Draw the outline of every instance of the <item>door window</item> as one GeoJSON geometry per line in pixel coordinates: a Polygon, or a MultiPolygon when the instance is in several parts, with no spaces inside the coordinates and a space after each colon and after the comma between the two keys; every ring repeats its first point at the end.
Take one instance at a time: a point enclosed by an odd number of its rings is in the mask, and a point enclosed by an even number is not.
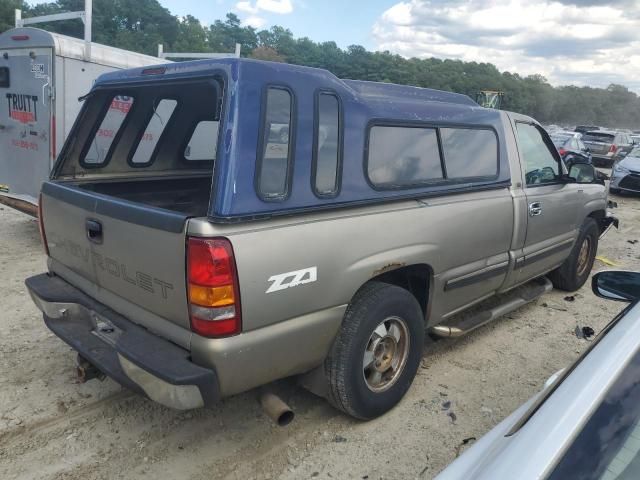
{"type": "Polygon", "coordinates": [[[517,132],[520,155],[525,165],[525,177],[527,186],[533,186],[558,182],[560,171],[558,162],[545,141],[540,130],[535,126],[531,124],[517,123],[517,132]]]}

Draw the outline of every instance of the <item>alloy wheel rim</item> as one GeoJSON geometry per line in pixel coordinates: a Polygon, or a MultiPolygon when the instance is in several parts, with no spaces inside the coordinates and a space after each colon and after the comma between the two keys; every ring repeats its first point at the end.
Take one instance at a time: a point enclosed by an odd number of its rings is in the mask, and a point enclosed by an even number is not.
{"type": "Polygon", "coordinates": [[[589,237],[586,237],[583,241],[578,255],[577,270],[578,276],[582,276],[585,272],[588,266],[590,256],[591,248],[591,241],[589,237]]]}
{"type": "Polygon", "coordinates": [[[365,347],[363,358],[363,374],[366,385],[372,391],[377,393],[385,391],[394,385],[403,372],[408,357],[410,342],[408,327],[403,319],[394,316],[384,319],[373,331],[365,347]]]}

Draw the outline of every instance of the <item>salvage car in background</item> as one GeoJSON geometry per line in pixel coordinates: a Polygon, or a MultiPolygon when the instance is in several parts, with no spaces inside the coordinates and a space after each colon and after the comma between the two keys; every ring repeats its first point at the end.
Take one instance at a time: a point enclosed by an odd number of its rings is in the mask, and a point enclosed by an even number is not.
{"type": "Polygon", "coordinates": [[[614,164],[612,169],[609,189],[611,193],[619,193],[622,191],[627,192],[640,193],[640,147],[635,147],[630,153],[622,158],[614,164]]]}
{"type": "Polygon", "coordinates": [[[593,165],[611,168],[614,162],[630,152],[634,145],[628,133],[612,131],[599,130],[584,133],[582,139],[584,143],[589,149],[592,155],[593,165]]]}
{"type": "Polygon", "coordinates": [[[509,479],[530,480],[544,478],[548,480],[631,480],[640,478],[640,303],[640,272],[609,271],[596,274],[591,282],[595,294],[606,299],[633,302],[604,329],[590,347],[573,366],[554,375],[547,381],[543,390],[523,405],[473,445],[439,475],[435,480],[480,480],[509,479]]]}
{"type": "Polygon", "coordinates": [[[581,138],[582,134],[576,132],[562,131],[556,131],[558,130],[549,132],[551,139],[568,168],[575,163],[591,163],[592,161],[590,150],[583,142],[581,138]]]}

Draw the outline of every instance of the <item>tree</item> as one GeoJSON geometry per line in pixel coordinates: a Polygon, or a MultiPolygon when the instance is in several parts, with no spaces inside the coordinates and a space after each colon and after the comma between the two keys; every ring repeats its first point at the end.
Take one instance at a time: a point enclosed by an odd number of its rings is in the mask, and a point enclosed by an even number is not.
{"type": "Polygon", "coordinates": [[[254,50],[258,45],[256,30],[252,27],[242,27],[240,20],[234,13],[228,13],[224,22],[216,20],[214,24],[210,26],[208,34],[208,42],[210,47],[216,52],[234,52],[236,43],[241,44],[241,52],[245,55],[254,50]]]}
{"type": "Polygon", "coordinates": [[[20,9],[28,11],[28,7],[23,0],[0,0],[0,32],[3,32],[9,29],[14,27],[15,23],[15,10],[20,9]]]}
{"type": "MultiPolygon", "coordinates": [[[[573,125],[581,123],[640,129],[640,100],[636,94],[623,85],[611,84],[606,89],[571,86],[552,87],[542,75],[521,76],[513,72],[501,72],[492,64],[449,59],[425,58],[405,58],[387,51],[372,52],[359,45],[353,45],[341,50],[335,42],[318,43],[306,37],[295,38],[291,30],[278,26],[258,31],[251,26],[243,26],[237,14],[228,13],[224,20],[217,20],[207,28],[191,15],[181,18],[175,17],[156,0],[97,0],[94,4],[93,29],[95,41],[122,48],[154,55],[159,43],[164,43],[166,50],[188,52],[234,52],[236,42],[241,44],[242,55],[258,59],[311,66],[326,69],[341,78],[346,78],[413,85],[461,93],[474,98],[479,90],[496,90],[504,92],[503,108],[530,115],[543,122],[573,125]]],[[[14,8],[23,8],[25,17],[83,9],[84,0],[61,0],[30,6],[22,0],[0,0],[0,32],[14,25],[14,8]]],[[[77,37],[82,37],[83,27],[80,21],[73,20],[43,25],[45,29],[77,37]]]]}

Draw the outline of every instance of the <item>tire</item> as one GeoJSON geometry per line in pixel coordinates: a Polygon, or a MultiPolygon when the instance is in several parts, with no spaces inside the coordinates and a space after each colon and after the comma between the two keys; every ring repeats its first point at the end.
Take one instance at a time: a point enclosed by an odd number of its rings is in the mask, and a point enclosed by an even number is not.
{"type": "Polygon", "coordinates": [[[582,287],[589,277],[597,251],[599,235],[599,230],[597,222],[592,218],[587,218],[582,225],[576,242],[569,256],[561,266],[549,274],[549,278],[552,282],[555,288],[571,292],[577,290],[582,287]],[[588,248],[588,252],[583,252],[583,248],[588,248]]]}
{"type": "Polygon", "coordinates": [[[347,309],[338,335],[324,364],[325,373],[329,388],[329,400],[335,407],[356,418],[366,420],[380,416],[395,406],[407,392],[416,374],[422,355],[425,332],[424,315],[416,299],[409,291],[394,285],[371,281],[358,291],[347,309]],[[371,362],[365,369],[365,362],[371,362]]]}

